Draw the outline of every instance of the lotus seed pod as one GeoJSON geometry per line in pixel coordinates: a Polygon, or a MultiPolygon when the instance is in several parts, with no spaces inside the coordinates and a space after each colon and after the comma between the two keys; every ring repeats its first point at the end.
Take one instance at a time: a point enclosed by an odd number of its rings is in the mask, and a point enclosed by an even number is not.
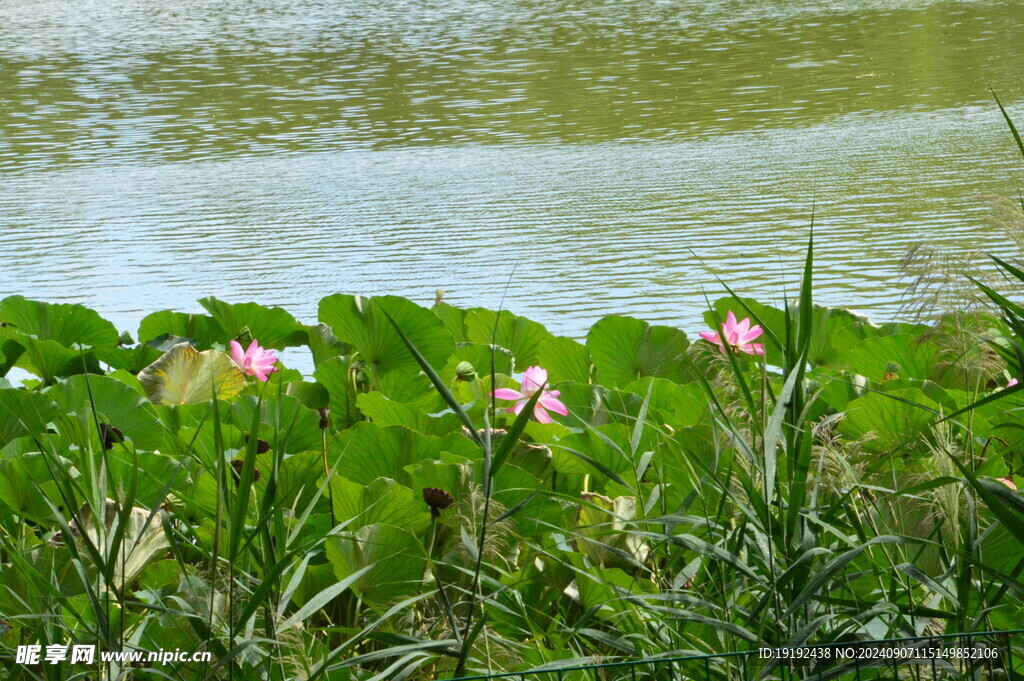
{"type": "Polygon", "coordinates": [[[428,487],[423,489],[422,493],[424,502],[430,507],[431,513],[434,517],[440,516],[440,511],[448,508],[454,503],[454,499],[452,495],[446,491],[438,488],[428,487]]]}

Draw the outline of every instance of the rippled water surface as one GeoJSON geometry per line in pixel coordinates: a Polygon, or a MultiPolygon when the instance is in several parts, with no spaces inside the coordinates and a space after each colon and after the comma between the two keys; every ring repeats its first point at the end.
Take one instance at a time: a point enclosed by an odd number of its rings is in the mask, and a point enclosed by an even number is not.
{"type": "Polygon", "coordinates": [[[317,299],[334,292],[401,294],[428,303],[440,287],[455,305],[505,306],[576,337],[603,313],[626,313],[694,328],[707,295],[721,293],[707,267],[752,295],[776,299],[794,274],[814,211],[820,299],[886,317],[895,315],[902,287],[897,264],[911,243],[925,241],[954,250],[1002,247],[1008,240],[986,221],[989,195],[1014,195],[1024,173],[988,86],[1024,121],[1024,2],[1010,1],[613,0],[377,1],[349,0],[0,0],[0,293],[89,304],[128,329],[155,308],[194,310],[201,295],[284,305],[306,322],[314,319],[317,299]]]}

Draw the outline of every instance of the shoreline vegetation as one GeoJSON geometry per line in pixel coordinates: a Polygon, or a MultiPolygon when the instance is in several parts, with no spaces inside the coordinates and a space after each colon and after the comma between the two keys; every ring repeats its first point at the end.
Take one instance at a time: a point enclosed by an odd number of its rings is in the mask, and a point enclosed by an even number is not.
{"type": "MultiPolygon", "coordinates": [[[[1006,287],[966,278],[980,303],[949,311],[932,322],[875,324],[847,310],[813,304],[813,238],[794,299],[777,308],[732,293],[708,306],[704,328],[685,332],[626,316],[607,316],[591,326],[584,343],[551,334],[538,322],[504,311],[455,308],[439,298],[430,309],[395,296],[332,295],[320,301],[317,325],[302,325],[283,309],[204,298],[205,315],[155,311],[131,337],[87,307],[8,297],[0,301],[0,376],[16,368],[33,375],[18,387],[0,383],[0,665],[9,679],[431,679],[587,663],[1016,628],[1024,618],[1024,460],[1024,308],[1000,291],[1024,286],[1024,272],[1007,259],[992,257],[1006,287]],[[14,649],[26,645],[92,645],[103,651],[205,651],[210,659],[154,665],[107,661],[101,671],[69,662],[16,665],[14,649]],[[311,379],[283,364],[276,352],[306,347],[316,366],[311,379]]],[[[660,672],[622,669],[604,678],[667,678],[660,672]]]]}

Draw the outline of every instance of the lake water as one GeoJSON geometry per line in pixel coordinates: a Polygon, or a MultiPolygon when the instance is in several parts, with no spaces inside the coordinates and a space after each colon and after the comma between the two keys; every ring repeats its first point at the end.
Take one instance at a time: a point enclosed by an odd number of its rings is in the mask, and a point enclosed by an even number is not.
{"type": "Polygon", "coordinates": [[[793,283],[814,211],[819,301],[850,305],[883,320],[896,315],[904,285],[897,264],[912,243],[923,241],[953,250],[1007,248],[1008,239],[987,222],[988,195],[1015,196],[1024,166],[987,87],[991,86],[1024,125],[1024,2],[1009,1],[701,0],[392,0],[0,0],[0,293],[89,304],[128,330],[155,309],[198,310],[195,299],[207,295],[285,306],[305,322],[314,320],[318,298],[336,292],[405,295],[428,305],[440,287],[454,305],[506,307],[576,337],[602,314],[625,313],[698,331],[705,299],[722,293],[711,272],[767,302],[793,283]]]}

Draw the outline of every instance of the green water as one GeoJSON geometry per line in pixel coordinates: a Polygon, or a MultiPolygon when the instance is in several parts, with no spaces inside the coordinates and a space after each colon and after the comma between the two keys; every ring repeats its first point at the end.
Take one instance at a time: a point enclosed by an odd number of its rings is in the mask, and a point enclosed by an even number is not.
{"type": "Polygon", "coordinates": [[[456,305],[505,306],[573,336],[602,314],[627,313],[696,330],[705,296],[721,293],[704,264],[752,296],[777,300],[802,251],[813,209],[819,256],[819,297],[885,318],[897,316],[905,283],[896,266],[909,245],[921,240],[953,251],[1005,247],[1009,240],[986,221],[988,195],[1014,195],[1024,172],[987,86],[1024,122],[1024,2],[852,1],[445,1],[181,0],[0,0],[0,292],[91,304],[127,329],[154,308],[196,309],[194,299],[206,295],[284,305],[305,320],[313,320],[316,299],[333,292],[394,293],[429,302],[440,287],[456,305]]]}

